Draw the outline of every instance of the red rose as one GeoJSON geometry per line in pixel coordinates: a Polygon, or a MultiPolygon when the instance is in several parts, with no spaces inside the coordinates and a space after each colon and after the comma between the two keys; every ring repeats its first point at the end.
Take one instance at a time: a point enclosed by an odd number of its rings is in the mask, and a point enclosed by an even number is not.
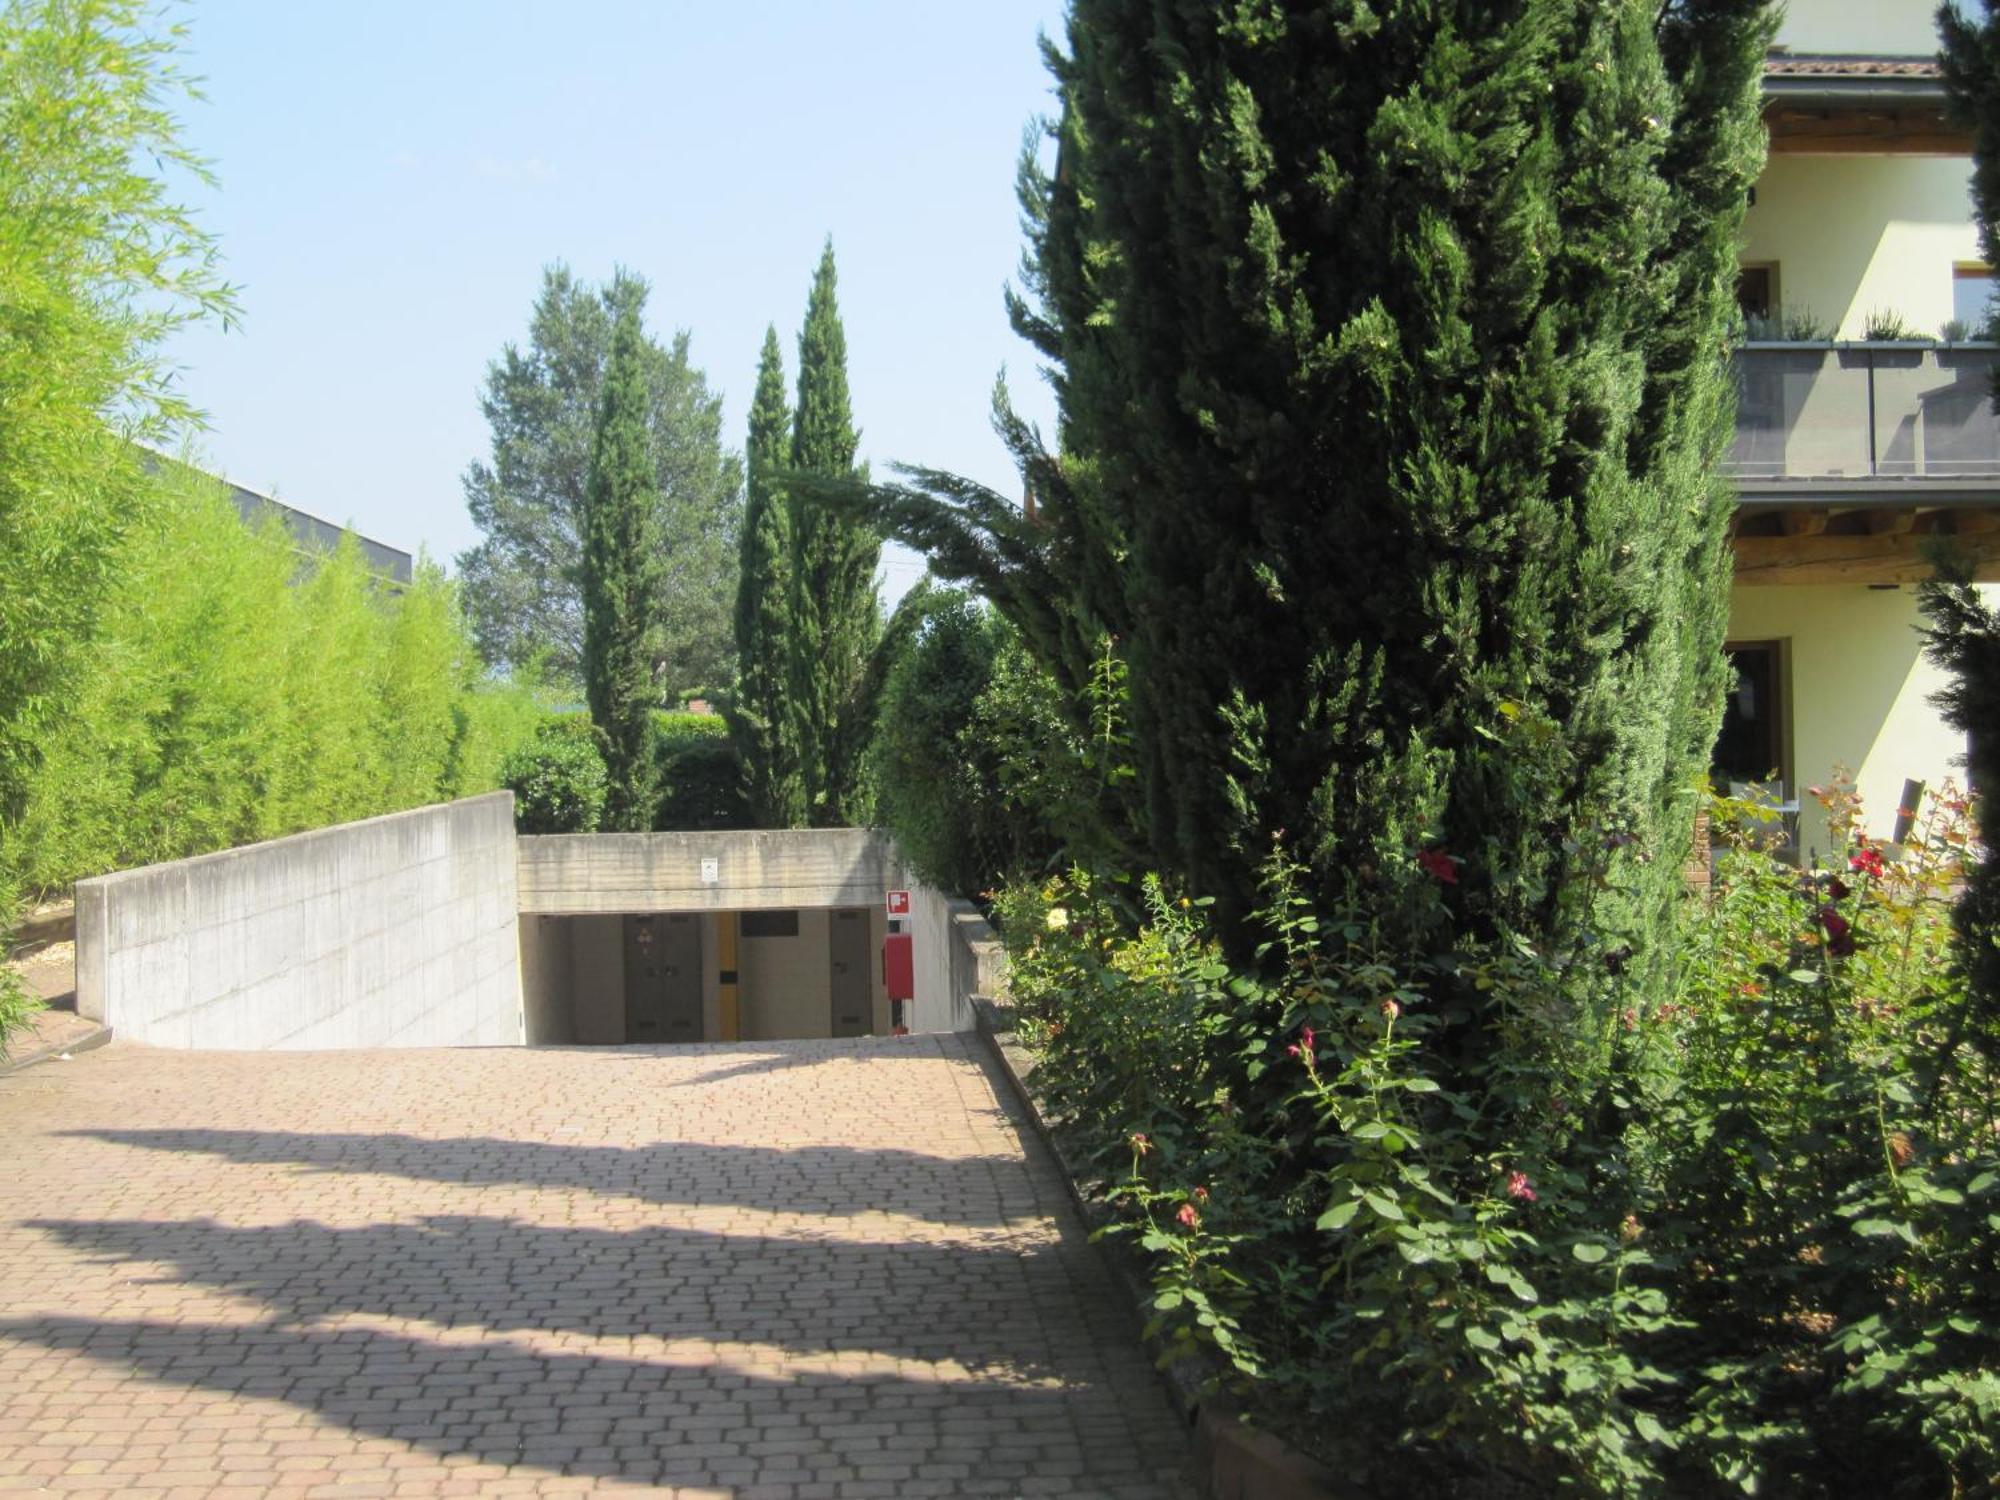
{"type": "Polygon", "coordinates": [[[1428,849],[1419,852],[1416,857],[1421,868],[1441,884],[1456,884],[1458,880],[1455,860],[1441,849],[1428,849]]]}

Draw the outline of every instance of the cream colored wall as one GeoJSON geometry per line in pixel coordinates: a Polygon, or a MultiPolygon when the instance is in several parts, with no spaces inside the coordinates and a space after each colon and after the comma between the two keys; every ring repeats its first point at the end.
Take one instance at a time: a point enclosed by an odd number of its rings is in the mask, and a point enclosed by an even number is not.
{"type": "Polygon", "coordinates": [[[871,909],[869,921],[871,952],[870,962],[872,991],[871,1032],[877,1035],[888,1035],[891,1031],[890,1004],[887,996],[883,964],[883,949],[887,931],[886,905],[878,904],[871,909]]]}
{"type": "Polygon", "coordinates": [[[1836,324],[1836,338],[1859,339],[1870,312],[1895,311],[1921,335],[1934,338],[1953,315],[1953,266],[1982,261],[1969,202],[1970,164],[1965,158],[1776,155],[1757,184],[1757,200],[1746,216],[1743,262],[1777,262],[1780,300],[1789,312],[1808,308],[1824,322],[1836,324]]]}
{"type": "MultiPolygon", "coordinates": [[[[1790,718],[1788,777],[1797,789],[1824,782],[1838,766],[1854,772],[1871,836],[1886,838],[1892,829],[1904,780],[1915,777],[1936,790],[1948,776],[1963,785],[1964,738],[1947,727],[1927,700],[1944,682],[1943,675],[1922,658],[1915,589],[1874,590],[1863,586],[1739,586],[1732,591],[1731,640],[1785,640],[1790,718]]],[[[1807,851],[1831,852],[1823,815],[1809,796],[1802,796],[1801,841],[1807,851]]],[[[2000,584],[1981,587],[1990,602],[2000,597],[2000,584]]]]}
{"type": "MultiPolygon", "coordinates": [[[[1787,0],[1776,44],[1799,52],[1910,55],[1927,54],[1937,50],[1933,0],[1787,0]]],[[[1961,8],[1974,10],[1969,2],[1961,8]]]]}
{"type": "Polygon", "coordinates": [[[798,912],[798,935],[792,938],[742,937],[740,945],[740,1014],[743,1039],[750,1040],[826,1037],[831,1034],[830,943],[828,912],[824,909],[805,909],[798,912]]]}

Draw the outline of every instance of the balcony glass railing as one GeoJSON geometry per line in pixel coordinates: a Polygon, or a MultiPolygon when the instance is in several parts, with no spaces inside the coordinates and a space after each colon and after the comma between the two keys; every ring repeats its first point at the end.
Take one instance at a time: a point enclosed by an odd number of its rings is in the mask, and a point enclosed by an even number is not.
{"type": "Polygon", "coordinates": [[[1869,344],[1749,344],[1737,353],[1739,396],[1735,440],[1724,469],[1735,478],[1936,479],[2000,478],[2000,418],[1993,410],[1993,374],[2000,348],[1990,344],[1936,346],[1869,344]]]}

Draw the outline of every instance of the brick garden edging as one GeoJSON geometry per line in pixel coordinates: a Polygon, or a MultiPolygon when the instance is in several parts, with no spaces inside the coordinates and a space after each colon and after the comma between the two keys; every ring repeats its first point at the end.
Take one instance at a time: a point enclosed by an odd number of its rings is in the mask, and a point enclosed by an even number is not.
{"type": "MultiPolygon", "coordinates": [[[[1364,1500],[1358,1491],[1340,1484],[1332,1472],[1273,1434],[1246,1426],[1226,1397],[1203,1395],[1214,1366],[1189,1356],[1161,1366],[1175,1407],[1194,1433],[1199,1485],[1209,1500],[1364,1500]]],[[[1088,1228],[1099,1230],[1110,1218],[1103,1204],[1087,1196],[1028,1086],[1037,1062],[1013,1032],[1006,1009],[988,996],[972,996],[978,1030],[1043,1145],[1055,1159],[1067,1191],[1088,1228]]],[[[1115,1253],[1099,1243],[1109,1270],[1131,1301],[1143,1327],[1150,1319],[1151,1295],[1129,1255],[1115,1253]]],[[[1159,1341],[1148,1337],[1147,1344],[1158,1355],[1159,1341]]]]}

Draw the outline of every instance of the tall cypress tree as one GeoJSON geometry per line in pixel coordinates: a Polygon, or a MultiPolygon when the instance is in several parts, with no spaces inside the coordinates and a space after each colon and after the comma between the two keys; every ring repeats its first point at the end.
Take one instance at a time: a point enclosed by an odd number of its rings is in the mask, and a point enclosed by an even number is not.
{"type": "MultiPolygon", "coordinates": [[[[814,826],[843,826],[866,818],[862,768],[879,678],[874,651],[881,632],[875,580],[881,542],[872,525],[787,494],[793,555],[790,718],[806,793],[808,818],[814,826]]],[[[834,251],[829,239],[816,271],[799,340],[800,362],[790,467],[801,475],[845,480],[854,475],[858,435],[853,426],[847,378],[845,335],[837,304],[834,251]]]]}
{"type": "MultiPolygon", "coordinates": [[[[581,512],[613,326],[626,302],[643,312],[649,291],[645,280],[621,269],[604,287],[591,287],[560,264],[546,268],[524,348],[510,343],[489,367],[481,405],[493,433],[490,461],[474,463],[463,478],[468,508],[483,539],[456,559],[467,611],[483,653],[491,665],[536,662],[552,681],[572,688],[581,683],[581,512]]],[[[659,468],[654,497],[668,563],[660,574],[661,676],[670,689],[707,687],[729,676],[731,649],[729,603],[734,582],[742,479],[739,461],[721,442],[721,398],[691,361],[690,338],[684,330],[665,345],[647,337],[644,352],[651,395],[649,430],[659,468]]]]}
{"type": "MultiPolygon", "coordinates": [[[[1955,910],[1961,954],[1975,997],[1967,1022],[1975,1042],[1990,1051],[2000,1049],[2000,855],[1996,855],[2000,814],[2000,619],[1980,598],[1964,559],[1945,554],[1935,576],[1919,593],[1929,623],[1927,651],[1932,661],[1952,675],[1951,684],[1933,698],[1948,722],[1968,736],[1968,777],[1979,798],[1978,814],[1985,850],[1955,910]]],[[[1987,0],[1976,17],[1967,17],[1954,3],[1940,6],[1941,61],[1952,117],[1974,134],[1973,204],[1984,255],[2000,255],[2000,12],[1987,0]]],[[[2000,401],[2000,372],[1996,372],[1996,401],[2000,401]]]]}
{"type": "Polygon", "coordinates": [[[1008,611],[1037,655],[1076,696],[1088,690],[1094,645],[1109,640],[1125,660],[1137,778],[1136,830],[1156,862],[1212,896],[1240,957],[1252,950],[1259,869],[1280,830],[1327,903],[1363,894],[1389,934],[1426,948],[1456,933],[1552,937],[1582,913],[1649,956],[1660,952],[1719,704],[1731,494],[1714,476],[1732,401],[1725,343],[1742,203],[1763,159],[1756,86],[1772,19],[1764,0],[1457,0],[1247,9],[1075,0],[1065,53],[1050,51],[1062,103],[1052,175],[1024,162],[1028,295],[1011,303],[1017,325],[1057,371],[1060,457],[1003,412],[1002,426],[1039,501],[1039,525],[971,483],[929,473],[873,495],[873,513],[1008,611]]]}
{"type": "Polygon", "coordinates": [[[656,608],[662,559],[654,499],[656,468],[648,431],[649,396],[644,337],[636,302],[618,309],[597,415],[584,497],[581,572],[584,623],[583,662],[588,707],[603,744],[609,781],[605,827],[638,832],[649,828],[657,792],[650,716],[659,703],[655,674],[657,643],[656,608]]]}
{"type": "Polygon", "coordinates": [[[755,825],[777,829],[804,826],[806,802],[787,705],[789,700],[792,587],[792,532],[786,502],[773,477],[789,463],[791,415],[786,400],[781,348],[774,327],[769,327],[761,354],[746,451],[748,485],[742,528],[735,619],[739,679],[728,712],[745,776],[747,798],[755,825]]]}

